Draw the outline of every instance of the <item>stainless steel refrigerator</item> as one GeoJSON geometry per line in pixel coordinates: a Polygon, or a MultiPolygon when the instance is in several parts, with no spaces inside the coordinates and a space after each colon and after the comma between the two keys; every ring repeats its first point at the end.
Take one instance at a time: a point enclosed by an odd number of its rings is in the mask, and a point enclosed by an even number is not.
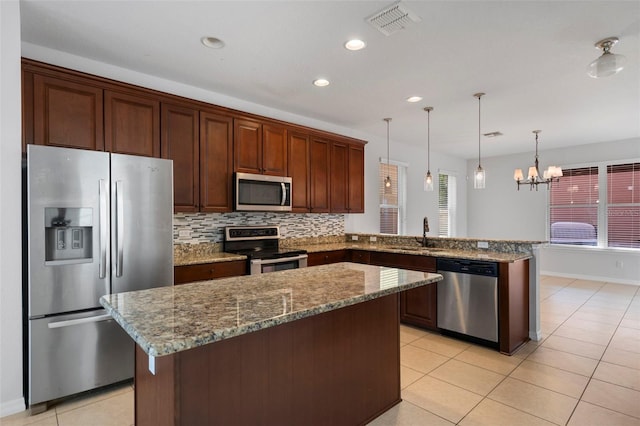
{"type": "Polygon", "coordinates": [[[173,285],[173,247],[172,243],[173,201],[172,161],[168,160],[74,149],[28,145],[26,178],[27,220],[26,240],[27,250],[27,279],[25,284],[26,364],[26,396],[30,406],[127,379],[134,375],[134,343],[99,305],[101,295],[173,285]]]}

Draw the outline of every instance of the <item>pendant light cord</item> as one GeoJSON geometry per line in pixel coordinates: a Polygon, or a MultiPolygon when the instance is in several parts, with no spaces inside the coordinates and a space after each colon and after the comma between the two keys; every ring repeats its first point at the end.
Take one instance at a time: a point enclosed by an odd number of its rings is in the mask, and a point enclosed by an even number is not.
{"type": "Polygon", "coordinates": [[[430,111],[432,110],[428,109],[427,108],[428,118],[428,173],[430,170],[430,111]]]}
{"type": "Polygon", "coordinates": [[[481,166],[481,136],[480,138],[481,132],[481,98],[482,94],[477,94],[478,100],[478,151],[478,168],[482,167],[481,166]]]}

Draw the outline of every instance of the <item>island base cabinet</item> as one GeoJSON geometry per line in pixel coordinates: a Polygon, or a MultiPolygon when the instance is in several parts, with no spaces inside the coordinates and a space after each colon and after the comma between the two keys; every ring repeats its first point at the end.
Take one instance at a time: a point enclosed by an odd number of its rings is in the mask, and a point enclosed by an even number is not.
{"type": "Polygon", "coordinates": [[[156,358],[156,375],[150,374],[148,357],[138,346],[136,350],[135,406],[136,425],[244,425],[267,424],[290,425],[350,425],[365,424],[400,402],[399,294],[387,296],[213,343],[174,354],[156,358]]]}

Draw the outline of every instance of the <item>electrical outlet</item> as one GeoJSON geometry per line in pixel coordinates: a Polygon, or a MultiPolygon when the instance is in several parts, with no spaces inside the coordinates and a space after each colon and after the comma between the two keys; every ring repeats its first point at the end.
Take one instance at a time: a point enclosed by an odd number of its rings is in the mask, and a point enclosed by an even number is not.
{"type": "Polygon", "coordinates": [[[477,246],[478,248],[487,249],[489,248],[489,246],[488,242],[484,241],[478,241],[477,246]]]}
{"type": "Polygon", "coordinates": [[[377,237],[375,236],[371,236],[369,237],[370,241],[371,242],[375,242],[377,241],[377,237]]]}
{"type": "Polygon", "coordinates": [[[623,267],[623,261],[621,260],[617,260],[616,263],[616,268],[622,269],[623,267]]]}
{"type": "Polygon", "coordinates": [[[351,237],[352,241],[358,241],[358,236],[356,235],[352,235],[351,237]]]}

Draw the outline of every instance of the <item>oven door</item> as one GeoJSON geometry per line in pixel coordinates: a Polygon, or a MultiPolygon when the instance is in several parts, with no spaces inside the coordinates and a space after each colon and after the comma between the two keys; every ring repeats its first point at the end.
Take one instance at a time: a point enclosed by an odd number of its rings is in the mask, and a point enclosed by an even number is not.
{"type": "Polygon", "coordinates": [[[307,266],[307,262],[308,254],[302,254],[296,256],[273,259],[252,259],[250,262],[250,275],[254,275],[264,273],[292,269],[302,268],[307,266]]]}

